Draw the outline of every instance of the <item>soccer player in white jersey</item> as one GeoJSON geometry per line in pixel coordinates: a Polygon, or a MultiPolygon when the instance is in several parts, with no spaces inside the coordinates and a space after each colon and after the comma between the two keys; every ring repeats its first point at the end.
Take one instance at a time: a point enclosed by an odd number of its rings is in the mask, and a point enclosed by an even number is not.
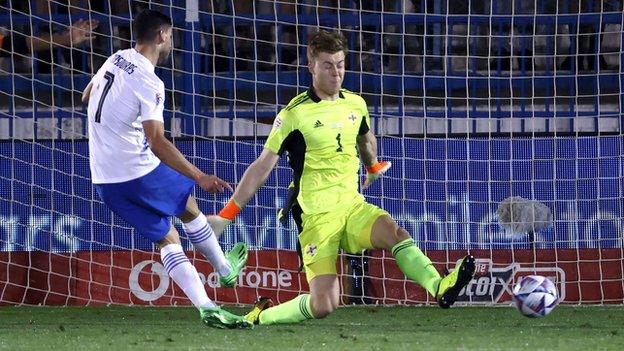
{"type": "Polygon", "coordinates": [[[167,58],[172,48],[172,20],[167,16],[155,10],[145,10],[135,18],[133,25],[136,42],[135,48],[118,51],[106,60],[83,92],[83,101],[88,103],[90,166],[94,185],[101,199],[118,215],[128,222],[139,234],[152,240],[160,249],[161,259],[168,273],[199,310],[202,322],[210,326],[222,328],[252,328],[251,324],[243,318],[221,309],[208,296],[196,270],[183,251],[177,231],[170,221],[170,216],[176,216],[182,221],[184,230],[196,249],[208,259],[220,276],[221,286],[234,286],[239,272],[247,261],[247,246],[239,242],[225,256],[219,245],[216,236],[191,194],[195,183],[208,192],[222,192],[226,188],[232,190],[229,184],[214,175],[207,175],[190,163],[183,155],[164,135],[163,113],[165,92],[163,82],[154,74],[155,66],[167,58]]]}

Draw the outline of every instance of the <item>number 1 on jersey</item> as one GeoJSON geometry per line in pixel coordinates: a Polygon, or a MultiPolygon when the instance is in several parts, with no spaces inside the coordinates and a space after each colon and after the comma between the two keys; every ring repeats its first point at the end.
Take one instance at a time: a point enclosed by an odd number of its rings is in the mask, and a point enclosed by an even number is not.
{"type": "Polygon", "coordinates": [[[102,92],[100,99],[98,103],[98,107],[95,116],[95,122],[100,123],[101,119],[101,112],[103,105],[105,99],[114,81],[114,74],[108,71],[106,71],[103,77],[107,80],[102,92]]]}
{"type": "Polygon", "coordinates": [[[338,144],[338,148],[335,150],[338,152],[342,152],[343,150],[343,148],[341,144],[341,135],[339,132],[336,137],[337,142],[338,144]]]}

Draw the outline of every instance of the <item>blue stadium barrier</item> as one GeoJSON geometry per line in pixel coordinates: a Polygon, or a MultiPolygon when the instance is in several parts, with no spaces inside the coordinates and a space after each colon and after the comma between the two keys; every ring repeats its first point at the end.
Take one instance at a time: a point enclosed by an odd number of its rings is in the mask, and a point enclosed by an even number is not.
{"type": "MultiPolygon", "coordinates": [[[[421,247],[428,249],[491,249],[529,248],[531,244],[526,235],[512,236],[504,233],[496,223],[495,213],[498,202],[511,195],[543,201],[553,210],[554,226],[535,235],[535,248],[621,248],[621,234],[624,229],[622,199],[624,195],[624,141],[621,136],[579,137],[496,139],[384,139],[380,147],[393,165],[385,177],[365,192],[371,202],[384,207],[413,235],[421,247]]],[[[152,249],[151,243],[141,237],[132,235],[132,231],[100,202],[91,185],[86,141],[58,142],[0,142],[0,238],[0,251],[19,251],[40,250],[56,252],[92,250],[152,249]]],[[[225,248],[242,239],[254,247],[294,249],[297,240],[292,220],[286,228],[276,225],[276,213],[284,200],[286,188],[291,180],[291,172],[282,158],[277,169],[230,229],[221,238],[225,248]]],[[[208,140],[204,141],[178,141],[177,145],[186,155],[202,155],[194,161],[199,168],[233,183],[261,151],[262,142],[208,140]]],[[[197,190],[200,206],[205,213],[216,213],[227,200],[229,194],[213,195],[197,190]]]]}

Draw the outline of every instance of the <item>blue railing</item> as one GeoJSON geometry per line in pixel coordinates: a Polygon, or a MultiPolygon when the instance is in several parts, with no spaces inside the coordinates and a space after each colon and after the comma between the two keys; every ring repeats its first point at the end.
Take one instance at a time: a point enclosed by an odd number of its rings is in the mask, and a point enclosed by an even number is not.
{"type": "MultiPolygon", "coordinates": [[[[196,134],[191,121],[194,116],[213,116],[229,118],[271,119],[275,112],[254,110],[255,105],[285,105],[292,96],[309,85],[309,73],[299,65],[297,72],[283,62],[285,51],[305,58],[306,33],[315,26],[340,27],[351,41],[348,73],[344,85],[348,89],[363,93],[374,115],[397,116],[463,118],[589,117],[622,119],[624,115],[624,73],[624,36],[620,35],[620,46],[615,53],[605,53],[600,46],[606,25],[622,25],[624,18],[620,0],[603,4],[603,12],[592,12],[601,2],[587,1],[580,13],[572,13],[575,1],[559,2],[559,14],[549,14],[548,4],[538,1],[536,14],[523,14],[519,1],[513,16],[510,7],[496,1],[470,14],[453,14],[446,1],[421,2],[415,13],[403,14],[388,8],[385,12],[355,11],[355,1],[346,5],[350,8],[331,13],[327,11],[317,14],[300,5],[297,16],[278,11],[273,13],[238,13],[233,17],[231,8],[222,9],[225,13],[200,12],[200,22],[185,22],[185,1],[171,0],[160,8],[172,16],[176,28],[180,28],[175,54],[178,58],[176,71],[166,68],[157,70],[167,88],[176,90],[175,106],[168,105],[172,115],[183,119],[184,134],[196,134]],[[248,57],[239,56],[244,35],[234,35],[244,27],[253,28],[257,33],[274,25],[278,36],[277,43],[268,43],[278,63],[262,66],[258,40],[249,39],[254,43],[248,57]],[[558,57],[570,56],[565,66],[551,62],[538,69],[532,68],[533,34],[538,34],[544,38],[543,54],[552,61],[560,38],[567,37],[570,43],[564,52],[557,52],[558,57]],[[296,25],[300,46],[284,44],[279,36],[296,25]],[[400,59],[394,68],[387,64],[394,57],[416,57],[421,62],[415,67],[400,59]],[[207,33],[217,33],[224,43],[220,52],[206,44],[212,37],[207,33]],[[601,67],[601,59],[605,54],[620,55],[616,66],[601,67]],[[367,68],[359,68],[358,51],[369,56],[372,65],[367,68]],[[360,30],[370,39],[367,47],[355,46],[360,30]],[[455,68],[452,61],[468,54],[464,70],[455,68]],[[482,35],[490,35],[490,47],[483,49],[482,35]],[[580,49],[576,43],[589,37],[588,48],[580,49]],[[214,57],[219,58],[223,64],[213,73],[214,57]],[[511,54],[506,40],[518,40],[511,54]],[[509,69],[511,58],[518,60],[517,68],[509,69]],[[241,102],[251,105],[251,109],[238,110],[241,102]],[[216,113],[211,102],[214,96],[220,109],[216,113]],[[382,103],[382,98],[394,95],[391,103],[382,103]],[[568,34],[556,33],[564,25],[568,34]],[[247,69],[237,69],[237,60],[247,69]],[[584,60],[586,67],[580,67],[578,60],[584,60]],[[453,44],[453,37],[463,44],[453,44]],[[389,104],[396,108],[384,110],[389,104]]],[[[52,74],[39,74],[35,59],[35,75],[23,74],[0,76],[0,85],[8,96],[21,96],[46,91],[52,91],[56,107],[67,109],[71,94],[87,85],[89,76],[55,66],[52,74]]],[[[35,33],[40,25],[70,23],[85,15],[39,14],[29,15],[4,11],[0,16],[0,22],[32,26],[35,33]]],[[[91,11],[89,17],[99,20],[104,28],[130,26],[131,16],[127,14],[107,15],[91,11]]],[[[101,49],[105,57],[115,50],[112,40],[106,40],[101,49]]],[[[85,51],[79,64],[87,71],[89,57],[85,51]]],[[[10,103],[8,115],[15,114],[10,103]]],[[[55,56],[61,57],[59,48],[55,56]]]]}

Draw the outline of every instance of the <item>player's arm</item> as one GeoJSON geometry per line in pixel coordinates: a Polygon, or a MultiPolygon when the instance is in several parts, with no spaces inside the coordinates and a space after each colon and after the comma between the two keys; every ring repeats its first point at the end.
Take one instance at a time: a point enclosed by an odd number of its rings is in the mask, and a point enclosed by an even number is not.
{"type": "Polygon", "coordinates": [[[235,192],[226,205],[217,215],[208,216],[208,220],[215,233],[219,236],[230,222],[233,221],[238,214],[260,187],[264,184],[270,173],[278,162],[280,156],[269,149],[265,148],[260,155],[245,171],[240,182],[237,186],[235,192]]]}
{"type": "Polygon", "coordinates": [[[226,182],[214,175],[208,175],[204,173],[187,160],[181,152],[165,137],[164,130],[164,125],[161,121],[155,120],[148,120],[142,122],[145,134],[152,152],[163,162],[180,173],[196,181],[199,186],[205,190],[211,192],[222,192],[226,188],[232,190],[232,187],[226,182]]]}
{"type": "Polygon", "coordinates": [[[373,133],[369,130],[368,132],[362,135],[358,135],[357,139],[357,143],[360,154],[360,157],[366,168],[370,167],[377,163],[377,142],[376,138],[373,133]]]}
{"type": "Polygon", "coordinates": [[[243,207],[248,203],[251,198],[264,183],[271,172],[279,160],[279,156],[265,147],[260,155],[245,171],[240,182],[237,186],[236,190],[230,200],[232,200],[238,204],[241,209],[243,207]]]}
{"type": "Polygon", "coordinates": [[[91,81],[84,90],[82,94],[82,96],[81,100],[83,103],[87,103],[89,99],[93,84],[91,81]]]}
{"type": "Polygon", "coordinates": [[[379,162],[377,158],[377,141],[375,135],[369,129],[367,132],[357,137],[357,143],[361,159],[365,166],[367,171],[367,175],[362,188],[365,189],[373,182],[377,179],[391,167],[391,162],[387,161],[379,162]]]}
{"type": "Polygon", "coordinates": [[[235,192],[226,205],[217,215],[208,216],[208,220],[210,224],[217,236],[221,235],[227,225],[231,223],[260,187],[263,185],[271,171],[277,163],[281,154],[287,149],[289,137],[295,128],[293,122],[295,119],[291,112],[284,108],[276,117],[271,131],[265,143],[263,151],[257,159],[248,167],[244,173],[240,183],[238,184],[235,192]]]}

